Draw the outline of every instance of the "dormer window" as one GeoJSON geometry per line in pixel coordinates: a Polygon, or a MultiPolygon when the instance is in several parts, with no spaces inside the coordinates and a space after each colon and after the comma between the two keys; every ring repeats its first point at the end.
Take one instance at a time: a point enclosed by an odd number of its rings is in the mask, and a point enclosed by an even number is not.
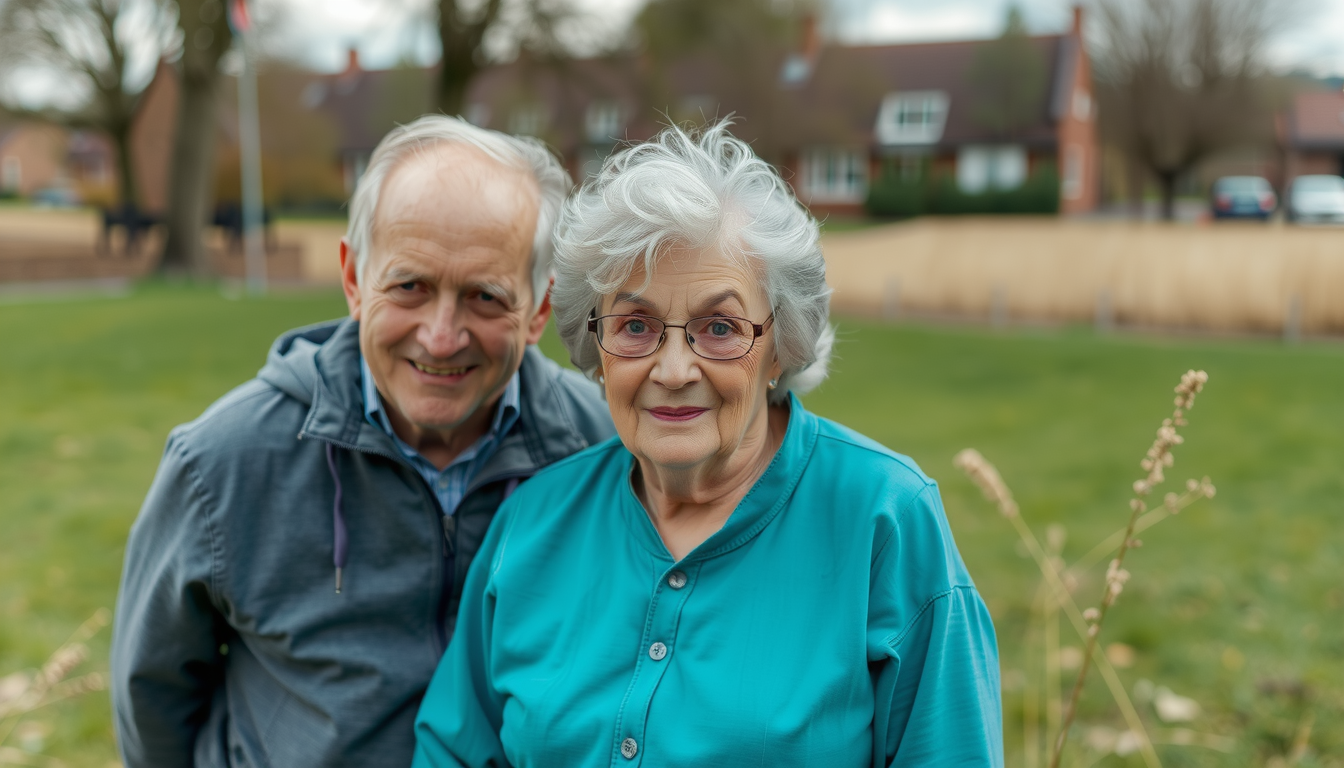
{"type": "Polygon", "coordinates": [[[589,143],[596,144],[612,143],[623,136],[623,123],[621,105],[614,101],[595,101],[589,105],[586,112],[585,121],[586,132],[589,143]]]}
{"type": "Polygon", "coordinates": [[[876,132],[879,143],[886,145],[915,144],[934,144],[941,138],[946,121],[948,106],[948,96],[942,91],[893,92],[885,97],[879,110],[876,132]]]}

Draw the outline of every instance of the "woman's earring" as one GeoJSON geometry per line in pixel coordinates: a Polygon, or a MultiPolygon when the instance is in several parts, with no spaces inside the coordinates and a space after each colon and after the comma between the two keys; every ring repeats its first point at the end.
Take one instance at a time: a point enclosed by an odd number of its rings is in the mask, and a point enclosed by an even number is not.
{"type": "Polygon", "coordinates": [[[597,378],[598,383],[601,384],[605,384],[605,378],[604,374],[600,374],[597,378]]]}
{"type": "Polygon", "coordinates": [[[773,391],[777,388],[778,384],[777,379],[770,379],[767,385],[768,389],[773,391]]]}

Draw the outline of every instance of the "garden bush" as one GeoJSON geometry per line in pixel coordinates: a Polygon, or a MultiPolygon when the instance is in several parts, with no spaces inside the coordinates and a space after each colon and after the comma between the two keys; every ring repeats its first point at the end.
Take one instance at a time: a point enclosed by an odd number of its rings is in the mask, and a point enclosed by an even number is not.
{"type": "Polygon", "coordinates": [[[993,214],[1056,214],[1059,207],[1059,178],[1052,164],[1043,164],[1018,188],[1010,190],[990,190],[980,193],[966,193],[959,189],[954,178],[947,175],[927,177],[918,181],[902,180],[890,165],[870,187],[865,206],[871,216],[889,218],[907,218],[927,214],[944,215],[993,214]]]}

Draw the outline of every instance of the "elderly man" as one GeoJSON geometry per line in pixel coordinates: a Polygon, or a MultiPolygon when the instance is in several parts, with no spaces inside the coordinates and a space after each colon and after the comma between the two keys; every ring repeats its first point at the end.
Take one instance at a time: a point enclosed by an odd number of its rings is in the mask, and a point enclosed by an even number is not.
{"type": "Polygon", "coordinates": [[[540,468],[613,434],[608,410],[595,386],[543,357],[535,348],[550,314],[551,231],[570,178],[543,146],[433,115],[394,131],[378,147],[352,201],[350,227],[339,254],[350,318],[290,332],[278,339],[257,378],[234,390],[170,436],[161,466],[129,539],[112,653],[114,720],[128,768],[178,766],[365,766],[410,764],[415,711],[452,631],[466,571],[501,500],[540,468]]]}

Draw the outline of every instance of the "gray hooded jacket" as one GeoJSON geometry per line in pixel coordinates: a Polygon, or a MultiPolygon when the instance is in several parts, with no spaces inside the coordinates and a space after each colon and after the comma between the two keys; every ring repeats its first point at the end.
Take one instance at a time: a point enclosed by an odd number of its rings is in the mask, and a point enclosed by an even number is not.
{"type": "Polygon", "coordinates": [[[195,421],[175,429],[128,543],[112,649],[112,693],[119,744],[127,768],[187,766],[405,766],[411,762],[416,709],[450,636],[465,573],[499,504],[512,488],[544,466],[613,435],[609,412],[596,387],[529,348],[522,359],[520,417],[476,478],[452,519],[441,515],[434,495],[384,432],[366,422],[360,386],[358,323],[347,320],[296,330],[278,339],[258,377],[224,396],[195,421]],[[335,567],[344,562],[342,589],[336,592],[335,567]]]}

